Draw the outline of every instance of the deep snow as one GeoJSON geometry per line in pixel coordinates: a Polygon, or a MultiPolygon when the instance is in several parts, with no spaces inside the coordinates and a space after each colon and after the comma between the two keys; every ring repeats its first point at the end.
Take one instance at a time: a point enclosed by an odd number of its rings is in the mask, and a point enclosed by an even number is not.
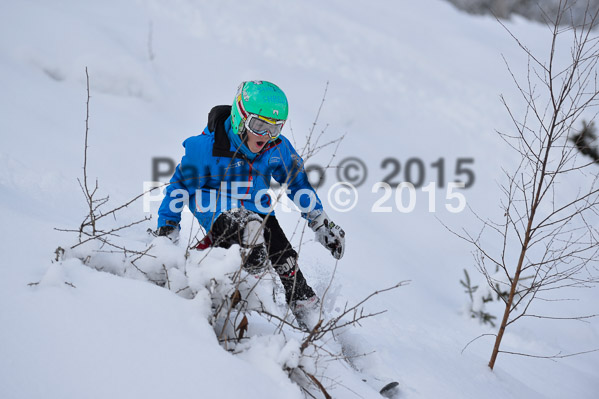
{"type": "MultiPolygon", "coordinates": [[[[85,2],[67,0],[54,2],[30,1],[0,3],[0,110],[0,207],[4,222],[0,250],[3,255],[0,283],[0,394],[3,398],[130,397],[302,397],[299,388],[279,369],[292,350],[276,338],[263,338],[240,356],[222,350],[205,318],[205,302],[185,299],[155,285],[89,269],[74,260],[52,264],[55,248],[72,244],[76,238],[52,229],[77,227],[85,214],[85,203],[76,179],[81,176],[85,114],[85,66],[91,82],[89,172],[116,205],[140,193],[151,176],[152,157],[181,158],[182,140],[203,130],[211,106],[230,103],[239,81],[250,79],[272,80],[285,90],[290,101],[290,119],[284,132],[302,148],[328,82],[327,94],[316,131],[326,129],[323,142],[346,135],[331,165],[349,157],[360,157],[370,170],[352,212],[335,212],[327,203],[326,192],[336,182],[335,169],[328,170],[324,186],[318,190],[329,214],[348,233],[345,257],[339,262],[327,306],[332,310],[404,279],[411,284],[371,300],[366,309],[388,311],[351,332],[378,352],[378,367],[400,382],[402,398],[530,398],[595,397],[599,387],[599,352],[555,361],[501,355],[493,373],[486,366],[493,342],[485,337],[460,352],[473,337],[496,330],[468,318],[464,311],[468,300],[459,283],[465,267],[476,277],[469,246],[448,232],[439,221],[455,228],[475,229],[476,219],[466,211],[455,215],[445,210],[445,188],[438,188],[436,212],[428,212],[428,197],[418,189],[416,210],[407,214],[395,210],[390,213],[373,213],[370,208],[383,195],[370,189],[392,171],[385,158],[424,160],[427,182],[436,180],[432,162],[445,158],[445,181],[454,181],[457,158],[474,158],[475,185],[463,191],[469,206],[490,216],[498,213],[500,168],[514,165],[513,153],[497,136],[494,129],[509,129],[510,121],[498,98],[500,93],[517,103],[517,94],[500,55],[504,54],[517,74],[525,73],[525,59],[509,35],[492,18],[465,16],[443,1],[306,2],[248,1],[123,1],[85,2]]],[[[527,320],[508,329],[504,342],[506,348],[540,354],[571,353],[599,347],[598,320],[587,323],[527,320]]],[[[333,273],[335,260],[305,233],[299,262],[308,280],[322,295],[333,273]]],[[[334,397],[378,397],[347,365],[334,363],[328,369],[342,384],[326,381],[334,397]]],[[[507,25],[534,51],[546,51],[550,41],[546,27],[517,18],[507,25]]],[[[556,314],[597,313],[597,289],[576,292],[579,302],[538,307],[556,314]]],[[[296,231],[299,213],[277,213],[286,231],[296,231]]],[[[129,232],[131,242],[142,243],[155,218],[129,232]]],[[[146,216],[139,201],[119,216],[126,222],[146,216]]],[[[328,165],[334,150],[329,146],[307,163],[328,165]]],[[[192,224],[189,213],[184,219],[182,237],[187,237],[192,224]]],[[[299,246],[300,233],[291,240],[299,246]]],[[[499,317],[500,308],[489,308],[499,317]]]]}

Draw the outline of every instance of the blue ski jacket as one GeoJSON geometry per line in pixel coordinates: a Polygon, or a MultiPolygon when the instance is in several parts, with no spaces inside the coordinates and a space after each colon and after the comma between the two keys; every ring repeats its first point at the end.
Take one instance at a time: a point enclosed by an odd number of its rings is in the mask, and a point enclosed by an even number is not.
{"type": "Polygon", "coordinates": [[[309,182],[303,166],[303,161],[286,137],[280,136],[273,142],[269,142],[259,154],[252,154],[242,142],[235,143],[231,127],[230,116],[231,106],[215,106],[210,112],[207,126],[200,135],[188,138],[183,143],[185,153],[166,189],[165,195],[158,212],[158,228],[165,225],[179,225],[182,210],[186,204],[206,231],[210,230],[217,217],[224,211],[240,207],[262,214],[273,214],[271,197],[268,192],[272,178],[288,187],[287,195],[300,209],[304,218],[310,220],[322,212],[322,204],[315,191],[309,182]]]}

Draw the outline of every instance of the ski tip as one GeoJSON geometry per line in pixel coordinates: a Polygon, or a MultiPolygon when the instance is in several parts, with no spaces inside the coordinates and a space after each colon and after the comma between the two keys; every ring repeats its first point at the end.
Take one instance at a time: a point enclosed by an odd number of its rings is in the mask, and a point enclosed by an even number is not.
{"type": "Polygon", "coordinates": [[[386,385],[380,390],[380,394],[384,397],[389,398],[393,398],[399,391],[399,387],[398,389],[399,383],[395,381],[386,385]]]}

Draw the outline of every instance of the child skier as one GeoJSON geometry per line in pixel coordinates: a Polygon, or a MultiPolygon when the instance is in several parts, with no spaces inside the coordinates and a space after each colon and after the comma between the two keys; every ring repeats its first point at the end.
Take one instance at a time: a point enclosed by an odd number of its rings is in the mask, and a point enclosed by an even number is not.
{"type": "Polygon", "coordinates": [[[209,113],[207,126],[200,135],[188,138],[183,143],[185,153],[172,178],[158,212],[158,235],[173,238],[178,235],[183,203],[187,203],[191,211],[208,233],[195,248],[202,249],[214,246],[227,248],[234,244],[239,244],[244,252],[244,268],[251,273],[259,273],[270,263],[279,276],[285,290],[286,300],[299,323],[305,327],[312,327],[313,311],[319,307],[319,299],[307,282],[297,264],[298,255],[287,239],[271,208],[271,199],[267,192],[272,178],[288,187],[287,193],[300,209],[309,226],[315,233],[316,240],[325,246],[337,260],[344,254],[344,231],[327,216],[315,191],[309,183],[303,165],[303,161],[289,141],[281,132],[288,115],[288,101],[283,91],[272,83],[264,81],[248,81],[240,84],[232,106],[224,105],[214,107],[209,113]]]}

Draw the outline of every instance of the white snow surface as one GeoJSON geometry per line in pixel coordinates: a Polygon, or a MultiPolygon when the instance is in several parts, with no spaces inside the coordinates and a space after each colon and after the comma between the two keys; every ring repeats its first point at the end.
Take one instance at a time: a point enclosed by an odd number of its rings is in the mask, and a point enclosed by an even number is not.
{"type": "MultiPolygon", "coordinates": [[[[428,196],[418,189],[416,209],[409,213],[399,213],[391,198],[392,213],[372,213],[371,208],[382,195],[370,189],[392,171],[381,164],[385,158],[424,160],[427,182],[435,181],[436,171],[430,164],[444,157],[446,181],[454,181],[457,158],[474,158],[475,185],[463,192],[469,206],[488,217],[499,214],[501,167],[511,168],[516,160],[511,150],[494,131],[510,129],[510,119],[499,100],[500,93],[517,105],[519,96],[502,59],[502,53],[520,77],[526,70],[526,59],[508,34],[493,18],[464,15],[443,1],[249,1],[158,0],[52,1],[31,0],[0,3],[0,139],[0,209],[2,216],[0,295],[0,398],[176,398],[303,398],[303,393],[282,368],[298,366],[299,333],[273,334],[277,327],[253,316],[249,324],[251,338],[233,354],[223,349],[207,320],[211,304],[202,289],[214,275],[236,268],[238,249],[215,251],[196,268],[183,258],[188,236],[199,228],[185,213],[179,246],[160,241],[156,250],[178,288],[169,290],[142,280],[114,254],[98,253],[89,268],[73,256],[56,263],[54,249],[75,245],[77,237],[53,228],[77,228],[87,211],[77,178],[81,178],[86,114],[86,66],[91,86],[88,174],[91,185],[98,179],[100,195],[110,195],[110,204],[121,204],[143,192],[143,182],[151,180],[152,157],[182,157],[181,141],[203,130],[211,106],[230,103],[240,81],[260,78],[277,83],[290,100],[290,119],[283,132],[302,149],[328,83],[327,93],[316,129],[323,143],[346,135],[330,165],[349,157],[360,157],[370,170],[365,183],[358,188],[359,203],[351,212],[338,212],[330,207],[326,192],[336,181],[335,168],[329,169],[319,193],[329,216],[347,232],[345,256],[337,263],[311,236],[297,212],[276,212],[296,248],[301,244],[300,267],[332,313],[402,279],[411,284],[373,298],[365,305],[367,311],[388,311],[351,329],[344,339],[356,348],[377,353],[358,361],[369,373],[400,382],[400,398],[596,398],[599,391],[599,352],[553,361],[500,354],[494,372],[487,367],[494,340],[487,335],[461,351],[470,340],[497,330],[468,317],[468,297],[459,283],[465,267],[478,285],[484,282],[474,269],[470,246],[450,233],[439,221],[457,230],[477,231],[477,220],[467,211],[455,214],[445,210],[445,188],[437,190],[436,212],[428,211],[428,196]],[[185,287],[185,282],[204,293],[189,300],[175,291],[185,287]]],[[[509,327],[503,340],[506,350],[543,355],[578,352],[599,348],[599,321],[578,322],[529,319],[509,327]]],[[[381,397],[343,361],[302,365],[316,373],[334,398],[381,397]]],[[[121,225],[153,214],[153,219],[130,229],[121,238],[128,248],[143,250],[149,239],[145,229],[155,228],[157,204],[145,214],[140,199],[122,211],[113,225],[121,225]]],[[[597,313],[598,290],[574,291],[577,302],[538,303],[537,313],[557,316],[597,313]]],[[[516,18],[506,25],[534,51],[546,53],[551,40],[546,26],[516,18]]],[[[328,165],[335,147],[327,147],[306,163],[328,165]]],[[[500,318],[501,307],[486,307],[500,318]]],[[[563,184],[575,190],[577,180],[563,184]]]]}

